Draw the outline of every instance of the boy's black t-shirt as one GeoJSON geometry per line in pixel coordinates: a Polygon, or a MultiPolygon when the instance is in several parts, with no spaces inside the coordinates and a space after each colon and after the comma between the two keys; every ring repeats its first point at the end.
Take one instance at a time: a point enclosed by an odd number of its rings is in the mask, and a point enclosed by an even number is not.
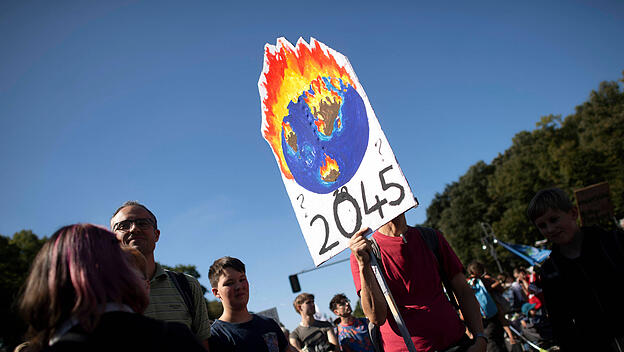
{"type": "Polygon", "coordinates": [[[286,351],[288,343],[284,334],[276,322],[272,319],[253,314],[250,321],[242,323],[230,323],[219,320],[215,320],[211,328],[210,346],[211,350],[218,351],[255,352],[281,352],[286,351]]]}

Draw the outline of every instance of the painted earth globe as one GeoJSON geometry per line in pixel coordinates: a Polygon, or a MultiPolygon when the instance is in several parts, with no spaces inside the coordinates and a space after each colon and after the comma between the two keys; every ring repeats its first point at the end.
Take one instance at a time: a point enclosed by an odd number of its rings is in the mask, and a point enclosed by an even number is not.
{"type": "Polygon", "coordinates": [[[353,86],[339,79],[328,77],[319,77],[310,83],[310,88],[302,92],[295,101],[291,101],[288,106],[288,115],[282,121],[282,147],[286,162],[296,182],[309,191],[320,194],[330,193],[348,182],[355,174],[364,156],[368,144],[369,132],[368,120],[364,101],[353,86]]]}

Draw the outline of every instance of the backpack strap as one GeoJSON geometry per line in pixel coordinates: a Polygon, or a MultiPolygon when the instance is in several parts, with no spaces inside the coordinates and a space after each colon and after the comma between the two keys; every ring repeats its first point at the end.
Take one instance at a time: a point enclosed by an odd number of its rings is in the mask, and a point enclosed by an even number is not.
{"type": "Polygon", "coordinates": [[[174,272],[176,271],[165,270],[165,271],[182,297],[184,301],[189,313],[192,319],[195,315],[195,309],[192,290],[188,279],[184,273],[174,272]]]}
{"type": "Polygon", "coordinates": [[[415,229],[417,229],[428,248],[432,251],[437,262],[438,273],[442,283],[444,292],[450,302],[456,310],[459,309],[458,303],[449,280],[442,266],[442,259],[439,246],[439,242],[438,235],[436,230],[428,227],[416,226],[415,229]]]}

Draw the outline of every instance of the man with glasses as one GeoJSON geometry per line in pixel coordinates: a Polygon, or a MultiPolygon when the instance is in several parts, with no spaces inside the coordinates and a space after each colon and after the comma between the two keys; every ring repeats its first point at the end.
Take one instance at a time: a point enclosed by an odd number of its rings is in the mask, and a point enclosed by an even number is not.
{"type": "Polygon", "coordinates": [[[369,335],[368,326],[368,319],[364,318],[357,318],[352,315],[352,309],[348,298],[343,294],[336,294],[329,303],[330,310],[339,318],[335,321],[338,331],[338,339],[342,352],[375,352],[374,348],[369,335]]]}
{"type": "Polygon", "coordinates": [[[195,278],[189,275],[184,275],[179,280],[180,274],[173,274],[162,268],[160,264],[155,262],[154,251],[160,235],[155,216],[146,206],[134,201],[127,201],[116,210],[110,221],[111,228],[120,243],[138,249],[145,257],[147,264],[147,274],[150,281],[149,305],[144,313],[147,317],[168,321],[181,322],[188,326],[200,341],[208,348],[208,339],[210,335],[210,322],[200,284],[195,278]]]}

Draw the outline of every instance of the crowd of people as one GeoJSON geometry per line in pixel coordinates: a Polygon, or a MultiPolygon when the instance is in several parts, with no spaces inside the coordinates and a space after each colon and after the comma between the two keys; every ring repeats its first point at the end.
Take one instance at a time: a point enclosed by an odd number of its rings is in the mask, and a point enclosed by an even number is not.
{"type": "Polygon", "coordinates": [[[240,259],[229,257],[218,258],[208,270],[213,293],[223,304],[223,313],[215,322],[210,321],[200,284],[191,276],[166,270],[155,260],[154,253],[160,234],[155,216],[145,205],[132,201],[122,204],[111,217],[109,230],[91,224],[78,224],[62,227],[51,236],[34,260],[19,303],[20,314],[29,327],[25,342],[15,350],[22,351],[211,351],[319,352],[324,351],[408,351],[407,345],[413,345],[417,351],[462,352],[522,350],[523,344],[542,346],[556,345],[563,351],[624,351],[624,306],[616,283],[624,276],[623,232],[577,226],[577,211],[563,191],[554,188],[537,192],[527,208],[528,218],[553,245],[551,255],[542,266],[528,271],[518,266],[511,275],[500,274],[495,277],[487,273],[482,263],[472,262],[465,268],[440,231],[428,228],[408,226],[404,215],[400,215],[366,238],[364,228],[352,236],[349,242],[352,276],[365,318],[356,318],[345,294],[336,294],[328,305],[337,318],[334,322],[316,320],[314,295],[302,292],[292,304],[302,319],[291,333],[272,319],[248,311],[249,291],[245,265],[240,259]],[[376,269],[383,277],[390,292],[383,291],[376,277],[376,269]],[[370,265],[373,258],[380,264],[374,268],[370,265]],[[402,322],[395,319],[397,312],[402,316],[402,322]]]}

